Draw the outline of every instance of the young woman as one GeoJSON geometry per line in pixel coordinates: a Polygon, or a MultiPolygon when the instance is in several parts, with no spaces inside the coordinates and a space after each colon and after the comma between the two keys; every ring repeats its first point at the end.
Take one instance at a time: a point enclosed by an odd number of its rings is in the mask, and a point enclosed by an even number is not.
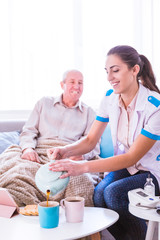
{"type": "Polygon", "coordinates": [[[160,140],[160,91],[156,85],[154,76],[151,65],[147,58],[143,55],[139,55],[135,49],[129,46],[115,46],[108,52],[107,56],[105,69],[108,76],[108,80],[114,90],[109,90],[103,98],[96,118],[87,137],[73,144],[58,148],[48,150],[48,156],[52,159],[58,159],[67,158],[73,155],[81,155],[93,149],[101,136],[108,122],[110,122],[111,131],[114,148],[114,156],[109,158],[85,162],[76,162],[66,159],[60,161],[56,161],[50,165],[50,170],[55,171],[67,171],[62,177],[77,175],[87,172],[100,172],[105,171],[110,172],[104,179],[95,189],[94,198],[95,206],[106,207],[114,210],[119,213],[120,218],[109,230],[117,240],[141,240],[145,239],[146,229],[145,221],[135,217],[128,212],[128,191],[137,188],[143,188],[149,173],[153,179],[156,191],[156,195],[159,195],[160,177],[160,142],[156,140],[160,140]]]}

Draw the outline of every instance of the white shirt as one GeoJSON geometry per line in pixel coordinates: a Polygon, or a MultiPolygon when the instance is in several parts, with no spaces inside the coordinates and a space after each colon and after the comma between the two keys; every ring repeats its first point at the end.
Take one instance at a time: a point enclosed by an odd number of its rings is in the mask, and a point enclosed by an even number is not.
{"type": "MultiPolygon", "coordinates": [[[[131,128],[130,137],[130,146],[132,144],[139,134],[141,134],[147,137],[152,139],[157,140],[153,146],[137,163],[137,165],[141,164],[143,168],[149,170],[157,179],[160,186],[160,140],[160,124],[160,94],[159,94],[144,87],[143,85],[139,84],[139,89],[137,95],[137,99],[135,105],[135,109],[132,116],[133,119],[131,128]]],[[[110,123],[113,144],[114,146],[114,154],[116,155],[125,152],[124,146],[118,140],[118,126],[120,113],[119,100],[119,95],[113,93],[110,89],[102,100],[96,119],[100,121],[109,121],[110,123]]]]}
{"type": "MultiPolygon", "coordinates": [[[[37,138],[42,139],[58,139],[70,143],[72,143],[87,135],[93,122],[95,119],[96,115],[92,108],[80,101],[78,101],[76,105],[72,107],[68,107],[63,104],[62,99],[62,95],[57,97],[44,97],[37,102],[28,120],[23,128],[23,130],[20,136],[20,145],[22,149],[29,148],[35,148],[37,143],[37,138]]],[[[97,155],[99,155],[100,151],[100,143],[97,143],[96,147],[91,152],[84,155],[84,159],[90,159],[97,155]]]]}
{"type": "MultiPolygon", "coordinates": [[[[131,139],[132,133],[132,129],[134,124],[133,119],[134,119],[133,117],[135,109],[137,98],[137,93],[136,95],[126,109],[120,96],[119,95],[119,100],[120,114],[118,124],[118,140],[124,147],[124,151],[127,152],[128,152],[132,144],[132,137],[131,139]]],[[[134,174],[141,170],[147,171],[147,169],[143,167],[140,163],[137,163],[133,166],[131,166],[127,168],[127,169],[132,176],[134,174]]]]}

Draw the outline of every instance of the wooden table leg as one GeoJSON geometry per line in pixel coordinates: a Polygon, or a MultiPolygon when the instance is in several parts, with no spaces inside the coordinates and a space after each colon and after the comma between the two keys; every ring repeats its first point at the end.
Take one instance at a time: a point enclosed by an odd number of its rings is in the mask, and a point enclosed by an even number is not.
{"type": "Polygon", "coordinates": [[[89,237],[91,237],[91,240],[100,240],[101,239],[100,234],[100,232],[96,232],[98,233],[93,234],[89,237]]]}

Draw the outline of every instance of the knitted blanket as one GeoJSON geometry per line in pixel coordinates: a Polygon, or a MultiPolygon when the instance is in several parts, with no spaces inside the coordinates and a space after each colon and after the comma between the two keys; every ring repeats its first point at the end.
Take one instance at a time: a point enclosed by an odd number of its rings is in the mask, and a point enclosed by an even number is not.
{"type": "MultiPolygon", "coordinates": [[[[49,162],[47,155],[47,149],[55,146],[63,146],[67,144],[67,143],[60,141],[47,139],[42,141],[38,141],[36,149],[37,152],[41,161],[41,164],[27,160],[21,158],[22,151],[19,145],[13,145],[6,149],[0,156],[0,187],[7,188],[10,193],[19,207],[30,204],[37,204],[41,201],[46,201],[46,195],[38,189],[35,183],[35,175],[40,166],[49,162]]],[[[85,198],[85,206],[93,206],[93,202],[92,198],[94,189],[94,182],[91,174],[87,173],[80,176],[71,177],[68,185],[66,189],[54,196],[49,198],[52,200],[59,201],[63,198],[70,196],[80,196],[85,198]]]]}

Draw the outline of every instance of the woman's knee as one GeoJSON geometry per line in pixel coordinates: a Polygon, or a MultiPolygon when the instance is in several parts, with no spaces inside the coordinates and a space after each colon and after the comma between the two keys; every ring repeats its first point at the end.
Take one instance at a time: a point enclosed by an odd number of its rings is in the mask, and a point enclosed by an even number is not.
{"type": "Polygon", "coordinates": [[[128,201],[128,197],[127,193],[124,189],[124,186],[123,186],[117,182],[119,181],[115,182],[106,187],[104,191],[104,200],[107,207],[111,209],[118,210],[122,209],[127,206],[128,201]]]}
{"type": "Polygon", "coordinates": [[[95,188],[94,190],[93,199],[94,205],[97,207],[105,207],[105,204],[103,194],[105,187],[103,184],[99,183],[95,188]]]}

